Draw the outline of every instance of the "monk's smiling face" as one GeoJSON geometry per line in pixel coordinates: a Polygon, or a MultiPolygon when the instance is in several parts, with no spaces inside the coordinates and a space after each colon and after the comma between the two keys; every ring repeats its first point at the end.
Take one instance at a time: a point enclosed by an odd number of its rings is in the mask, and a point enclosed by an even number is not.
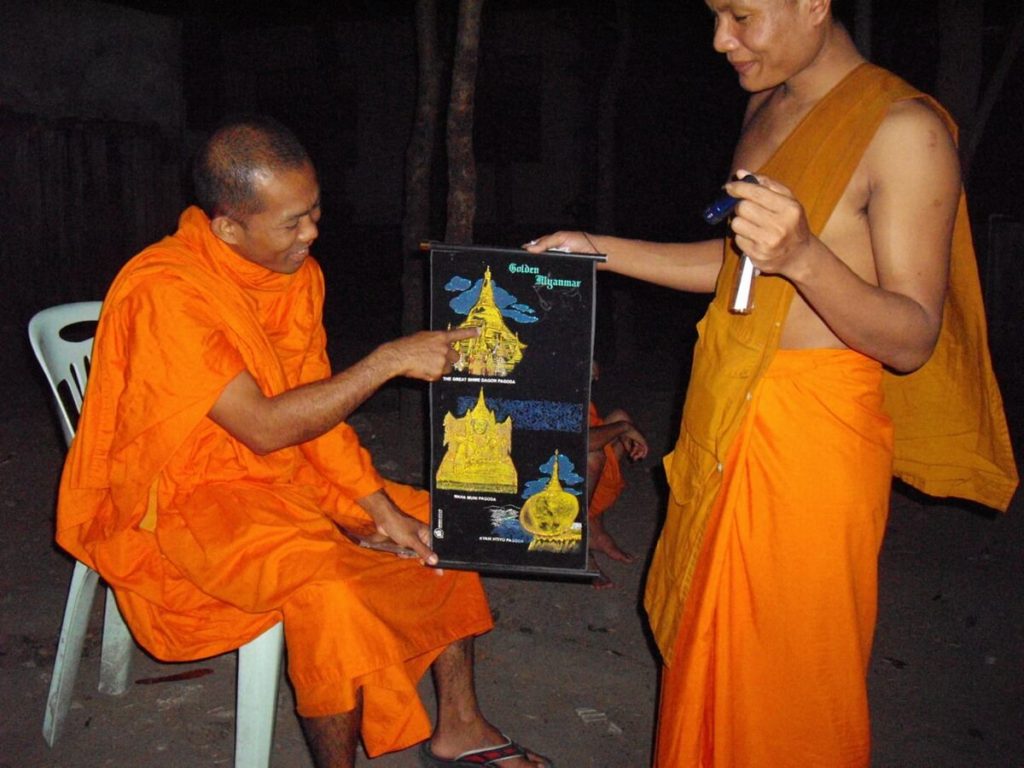
{"type": "Polygon", "coordinates": [[[306,164],[298,167],[259,171],[256,175],[254,186],[261,204],[259,211],[236,218],[225,216],[216,218],[213,223],[214,232],[241,256],[274,272],[292,274],[298,270],[309,254],[309,248],[318,235],[317,223],[321,217],[320,190],[312,165],[306,164]]]}
{"type": "Polygon", "coordinates": [[[828,5],[818,0],[705,0],[714,15],[715,25],[713,44],[716,51],[725,55],[738,74],[741,87],[751,93],[774,87],[797,75],[815,59],[823,44],[823,22],[828,21],[828,5]]]}

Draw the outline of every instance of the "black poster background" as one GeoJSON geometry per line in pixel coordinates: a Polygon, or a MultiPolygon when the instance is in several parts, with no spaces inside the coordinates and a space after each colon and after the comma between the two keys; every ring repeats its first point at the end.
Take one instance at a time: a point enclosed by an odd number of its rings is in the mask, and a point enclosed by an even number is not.
{"type": "MultiPolygon", "coordinates": [[[[477,246],[455,246],[433,243],[431,247],[431,328],[456,328],[470,320],[467,313],[476,307],[473,323],[500,313],[502,323],[524,346],[518,363],[477,356],[430,386],[431,459],[430,473],[432,545],[442,566],[487,571],[588,576],[586,466],[595,302],[595,262],[605,256],[548,252],[537,255],[522,250],[477,246]],[[579,504],[572,530],[554,539],[534,535],[523,527],[521,513],[528,498],[545,489],[552,494],[551,471],[557,454],[560,494],[571,494],[579,504]],[[492,447],[511,436],[510,450],[494,450],[505,459],[497,461],[481,483],[461,474],[453,482],[451,468],[459,465],[455,457],[460,445],[478,444],[480,430],[492,447]],[[481,310],[481,287],[489,271],[495,310],[481,310]],[[454,420],[462,420],[464,432],[455,432],[454,420]],[[446,446],[446,420],[452,431],[446,446]]],[[[527,526],[539,532],[536,516],[526,515],[527,526]]],[[[559,493],[558,510],[572,509],[559,493]]],[[[539,497],[527,511],[538,510],[539,497]]]]}

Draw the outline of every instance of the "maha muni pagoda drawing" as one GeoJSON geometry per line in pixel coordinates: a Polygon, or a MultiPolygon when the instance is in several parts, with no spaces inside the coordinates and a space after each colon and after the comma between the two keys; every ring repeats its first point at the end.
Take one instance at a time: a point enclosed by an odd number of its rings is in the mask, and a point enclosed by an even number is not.
{"type": "Polygon", "coordinates": [[[518,485],[518,473],[511,457],[512,421],[510,416],[498,423],[494,412],[487,406],[482,388],[476,403],[460,418],[449,412],[444,418],[444,444],[447,449],[436,473],[436,486],[441,489],[509,493],[516,493],[518,485]]]}

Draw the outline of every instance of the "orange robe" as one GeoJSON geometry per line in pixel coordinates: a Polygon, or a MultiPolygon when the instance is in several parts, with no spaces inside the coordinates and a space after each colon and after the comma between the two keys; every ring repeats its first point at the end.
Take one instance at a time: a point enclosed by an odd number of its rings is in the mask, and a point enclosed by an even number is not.
{"type": "MultiPolygon", "coordinates": [[[[614,504],[625,487],[625,481],[623,477],[619,460],[611,444],[604,445],[605,463],[589,502],[588,509],[588,516],[592,517],[602,514],[614,504]]],[[[589,413],[589,426],[600,426],[605,423],[598,413],[594,404],[590,402],[589,413]]]]}
{"type": "Polygon", "coordinates": [[[868,765],[870,750],[866,677],[876,613],[876,563],[888,516],[892,452],[892,422],[882,408],[881,365],[851,350],[779,350],[756,387],[744,423],[723,468],[723,491],[718,495],[707,533],[711,550],[698,564],[692,597],[683,618],[687,629],[662,677],[656,765],[660,767],[717,766],[791,768],[861,768],[868,765]]]}
{"type": "MultiPolygon", "coordinates": [[[[758,409],[755,404],[770,401],[778,366],[789,366],[776,352],[794,288],[781,277],[759,276],[752,315],[729,314],[729,295],[739,260],[728,246],[716,296],[701,323],[678,441],[665,463],[670,490],[669,506],[648,577],[644,605],[667,670],[663,680],[657,765],[667,768],[742,765],[865,765],[868,732],[863,669],[874,627],[878,503],[893,473],[932,495],[962,496],[1005,510],[1018,483],[1001,399],[989,359],[982,303],[965,202],[961,194],[952,243],[949,286],[938,346],[927,364],[909,376],[882,373],[878,385],[894,425],[892,459],[883,477],[847,465],[859,482],[836,482],[849,496],[833,525],[849,527],[851,539],[840,560],[847,582],[842,602],[803,590],[803,583],[838,578],[814,552],[835,552],[831,535],[817,526],[804,558],[794,564],[771,550],[785,525],[805,526],[807,512],[823,508],[812,476],[842,474],[837,462],[850,461],[851,449],[864,437],[876,442],[881,460],[889,455],[883,428],[861,435],[836,412],[827,448],[807,456],[807,463],[783,469],[791,441],[812,436],[799,418],[778,424],[782,409],[758,409]],[[824,652],[815,630],[830,638],[818,613],[837,621],[848,641],[824,652]],[[797,602],[781,594],[777,574],[787,578],[797,602]],[[748,700],[729,710],[720,707],[728,697],[748,700]],[[761,687],[767,679],[792,681],[785,686],[761,687]],[[781,739],[771,728],[791,726],[781,739]],[[842,712],[842,729],[828,715],[842,712]],[[772,710],[776,716],[757,716],[756,709],[772,710]]],[[[923,99],[942,114],[954,136],[956,128],[937,104],[890,73],[866,63],[853,71],[802,120],[761,171],[787,185],[804,205],[811,231],[821,232],[875,132],[894,100],[923,99]]],[[[814,414],[834,383],[840,396],[856,393],[826,378],[818,388],[809,380],[800,413],[814,414]]],[[[858,397],[874,408],[875,391],[866,388],[858,397]]]]}
{"type": "Polygon", "coordinates": [[[211,233],[209,221],[197,207],[184,211],[178,231],[135,257],[122,270],[104,300],[83,411],[61,481],[57,521],[58,544],[98,571],[111,586],[133,635],[152,655],[165,660],[191,660],[234,649],[283,619],[290,672],[301,716],[311,717],[351,711],[363,691],[363,739],[370,754],[403,748],[430,735],[430,724],[416,691],[417,680],[451,641],[491,629],[491,619],[478,577],[464,572],[438,572],[408,560],[360,548],[341,535],[334,523],[368,532],[373,523],[354,501],[382,488],[408,513],[427,519],[427,494],[382,480],[352,429],[346,423],[307,443],[258,456],[205,416],[227,383],[247,369],[268,396],[330,376],[322,319],[324,288],[320,267],[310,258],[295,275],[275,274],[238,256],[211,233]]]}

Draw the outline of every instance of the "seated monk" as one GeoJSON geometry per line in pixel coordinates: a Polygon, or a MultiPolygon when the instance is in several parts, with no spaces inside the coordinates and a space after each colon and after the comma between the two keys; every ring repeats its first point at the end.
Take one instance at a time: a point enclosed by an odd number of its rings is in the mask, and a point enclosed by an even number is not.
{"type": "MultiPolygon", "coordinates": [[[[595,553],[599,552],[618,562],[632,563],[635,557],[620,548],[604,526],[603,515],[617,500],[625,486],[621,468],[621,460],[627,456],[633,461],[643,460],[648,452],[648,445],[645,437],[636,427],[628,413],[621,409],[614,409],[602,418],[592,401],[589,410],[589,431],[587,473],[587,486],[590,496],[588,508],[588,548],[595,553]]],[[[609,589],[615,585],[594,559],[593,563],[599,575],[593,583],[597,589],[609,589]]],[[[595,360],[592,364],[593,380],[597,381],[599,374],[598,364],[595,360]]]]}
{"type": "Polygon", "coordinates": [[[82,417],[62,475],[56,539],[69,552],[98,571],[109,584],[136,639],[158,659],[180,661],[212,656],[240,646],[282,621],[297,707],[316,766],[352,767],[360,735],[368,755],[401,750],[420,741],[419,758],[425,766],[500,765],[504,768],[550,766],[550,762],[510,741],[482,715],[473,686],[473,637],[492,628],[492,619],[477,575],[435,570],[427,526],[428,494],[384,480],[344,419],[383,383],[399,375],[433,381],[452,369],[455,342],[477,333],[476,329],[419,333],[382,344],[350,368],[331,376],[322,321],[324,286],[321,270],[309,253],[321,215],[320,190],[310,157],[289,130],[266,118],[227,122],[201,147],[193,173],[199,205],[183,211],[178,230],[127,262],[103,301],[82,417]],[[417,681],[430,666],[438,695],[437,721],[433,729],[416,691],[417,681]],[[360,547],[342,530],[412,550],[412,559],[360,547]]]}

